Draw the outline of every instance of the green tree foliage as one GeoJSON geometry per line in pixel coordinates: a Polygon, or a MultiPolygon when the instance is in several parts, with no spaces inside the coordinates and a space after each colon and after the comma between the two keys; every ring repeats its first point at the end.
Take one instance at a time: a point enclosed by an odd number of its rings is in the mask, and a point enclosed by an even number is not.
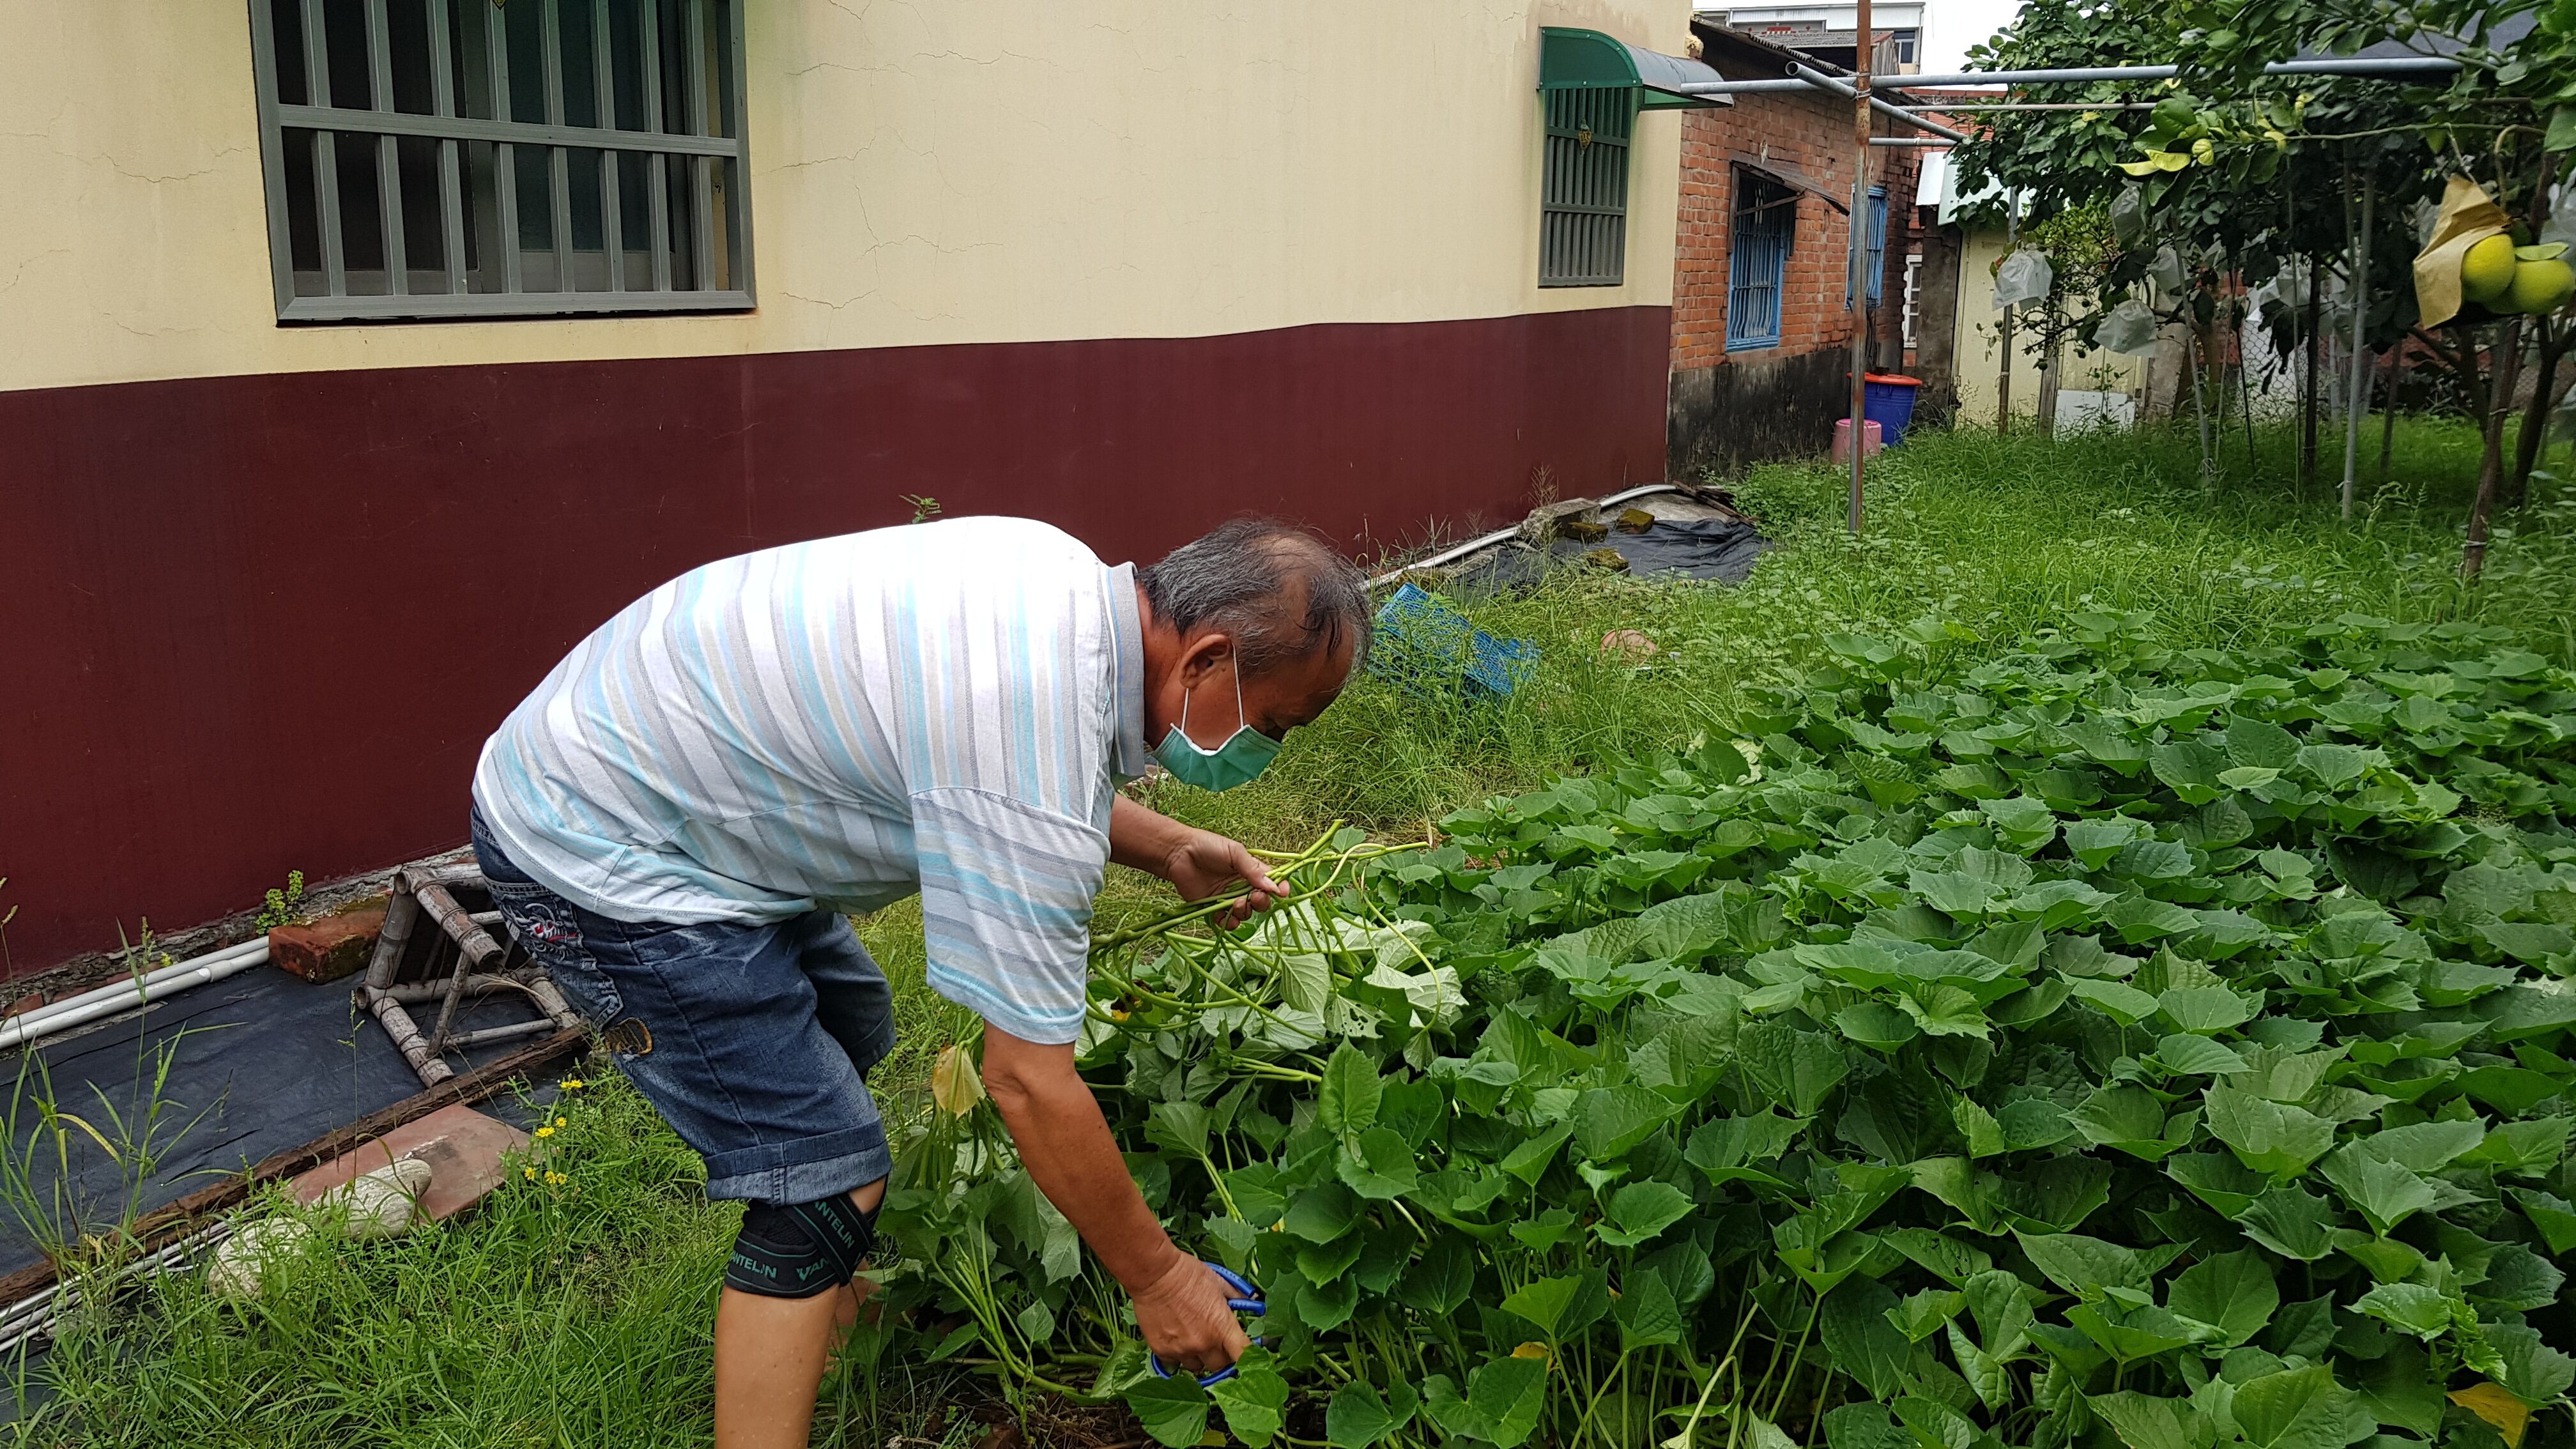
{"type": "MultiPolygon", "coordinates": [[[[1958,153],[1963,176],[1994,178],[2042,214],[2104,205],[2124,227],[2124,251],[2095,277],[2100,313],[2131,297],[2190,327],[2205,368],[2217,333],[2242,326],[2246,304],[2227,278],[2258,290],[2280,278],[2262,319],[2285,354],[2323,327],[2344,327],[2329,308],[2278,301],[2314,294],[2306,279],[2338,275],[2351,296],[2357,197],[2366,192],[2375,203],[2363,326],[2374,352],[2414,339],[2451,375],[2453,392],[2487,420],[2487,482],[2470,527],[2469,572],[2482,555],[2488,497],[2520,502],[2534,448],[2503,464],[2503,426],[2524,348],[2533,347],[2542,370],[2524,426],[2535,445],[2570,338],[2565,319],[2502,320],[2475,307],[2440,336],[2418,328],[2411,270],[2419,217],[2453,174],[2475,178],[2518,219],[2516,242],[2533,243],[2549,188],[2565,170],[2559,155],[2576,137],[2576,6],[2514,0],[2214,0],[2172,7],[2111,0],[2098,4],[2028,6],[2009,32],[1971,54],[1979,68],[2099,65],[2168,60],[2183,67],[2176,80],[2047,87],[2048,98],[2102,101],[2102,108],[2071,112],[2005,112],[1958,153]],[[2346,55],[2388,42],[2455,55],[2463,67],[2449,78],[2266,76],[2264,64],[2310,54],[2346,55]]],[[[2059,311],[2044,340],[2076,328],[2090,341],[2097,321],[2059,311]]],[[[2219,373],[2210,370],[2203,391],[2225,396],[2219,373]]]]}

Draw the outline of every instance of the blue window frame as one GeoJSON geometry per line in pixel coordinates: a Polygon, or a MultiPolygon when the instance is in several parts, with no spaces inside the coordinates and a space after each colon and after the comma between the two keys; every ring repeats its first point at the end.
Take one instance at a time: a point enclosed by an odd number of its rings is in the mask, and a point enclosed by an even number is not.
{"type": "Polygon", "coordinates": [[[1865,262],[1866,270],[1867,303],[1872,309],[1880,305],[1883,297],[1888,220],[1888,198],[1883,187],[1871,187],[1869,197],[1865,262]]]}
{"type": "Polygon", "coordinates": [[[1727,346],[1730,351],[1777,347],[1781,336],[1783,279],[1793,235],[1796,204],[1796,193],[1763,177],[1741,170],[1736,173],[1735,204],[1731,230],[1727,346]]]}

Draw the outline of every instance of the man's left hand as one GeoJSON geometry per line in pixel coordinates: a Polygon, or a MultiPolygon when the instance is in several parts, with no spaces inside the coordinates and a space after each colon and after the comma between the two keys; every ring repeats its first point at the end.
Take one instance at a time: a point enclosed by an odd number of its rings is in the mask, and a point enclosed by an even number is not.
{"type": "Polygon", "coordinates": [[[1212,832],[1193,829],[1170,849],[1159,872],[1186,900],[1197,901],[1216,895],[1239,880],[1250,888],[1250,893],[1218,918],[1228,929],[1241,923],[1254,910],[1267,910],[1275,898],[1286,893],[1261,864],[1242,844],[1212,832]]]}

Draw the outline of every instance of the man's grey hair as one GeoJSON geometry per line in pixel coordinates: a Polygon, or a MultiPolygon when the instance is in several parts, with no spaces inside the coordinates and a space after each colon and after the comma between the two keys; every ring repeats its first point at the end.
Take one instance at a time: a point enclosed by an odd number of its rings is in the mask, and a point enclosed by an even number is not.
{"type": "Polygon", "coordinates": [[[1315,535],[1274,519],[1248,517],[1233,520],[1137,572],[1153,615],[1186,635],[1203,627],[1220,628],[1233,638],[1243,673],[1254,676],[1284,662],[1338,649],[1345,638],[1352,642],[1351,669],[1354,674],[1365,657],[1373,628],[1364,578],[1355,565],[1315,535]]]}

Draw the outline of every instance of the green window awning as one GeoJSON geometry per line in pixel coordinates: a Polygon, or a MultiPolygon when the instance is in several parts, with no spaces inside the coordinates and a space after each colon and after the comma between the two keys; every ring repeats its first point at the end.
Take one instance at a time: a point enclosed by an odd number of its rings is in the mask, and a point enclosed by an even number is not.
{"type": "Polygon", "coordinates": [[[1707,108],[1733,103],[1731,97],[1720,95],[1691,95],[1677,90],[1680,85],[1723,81],[1719,72],[1699,61],[1671,56],[1633,46],[1595,30],[1543,26],[1540,84],[1541,91],[1626,89],[1637,92],[1639,109],[1707,108]]]}

